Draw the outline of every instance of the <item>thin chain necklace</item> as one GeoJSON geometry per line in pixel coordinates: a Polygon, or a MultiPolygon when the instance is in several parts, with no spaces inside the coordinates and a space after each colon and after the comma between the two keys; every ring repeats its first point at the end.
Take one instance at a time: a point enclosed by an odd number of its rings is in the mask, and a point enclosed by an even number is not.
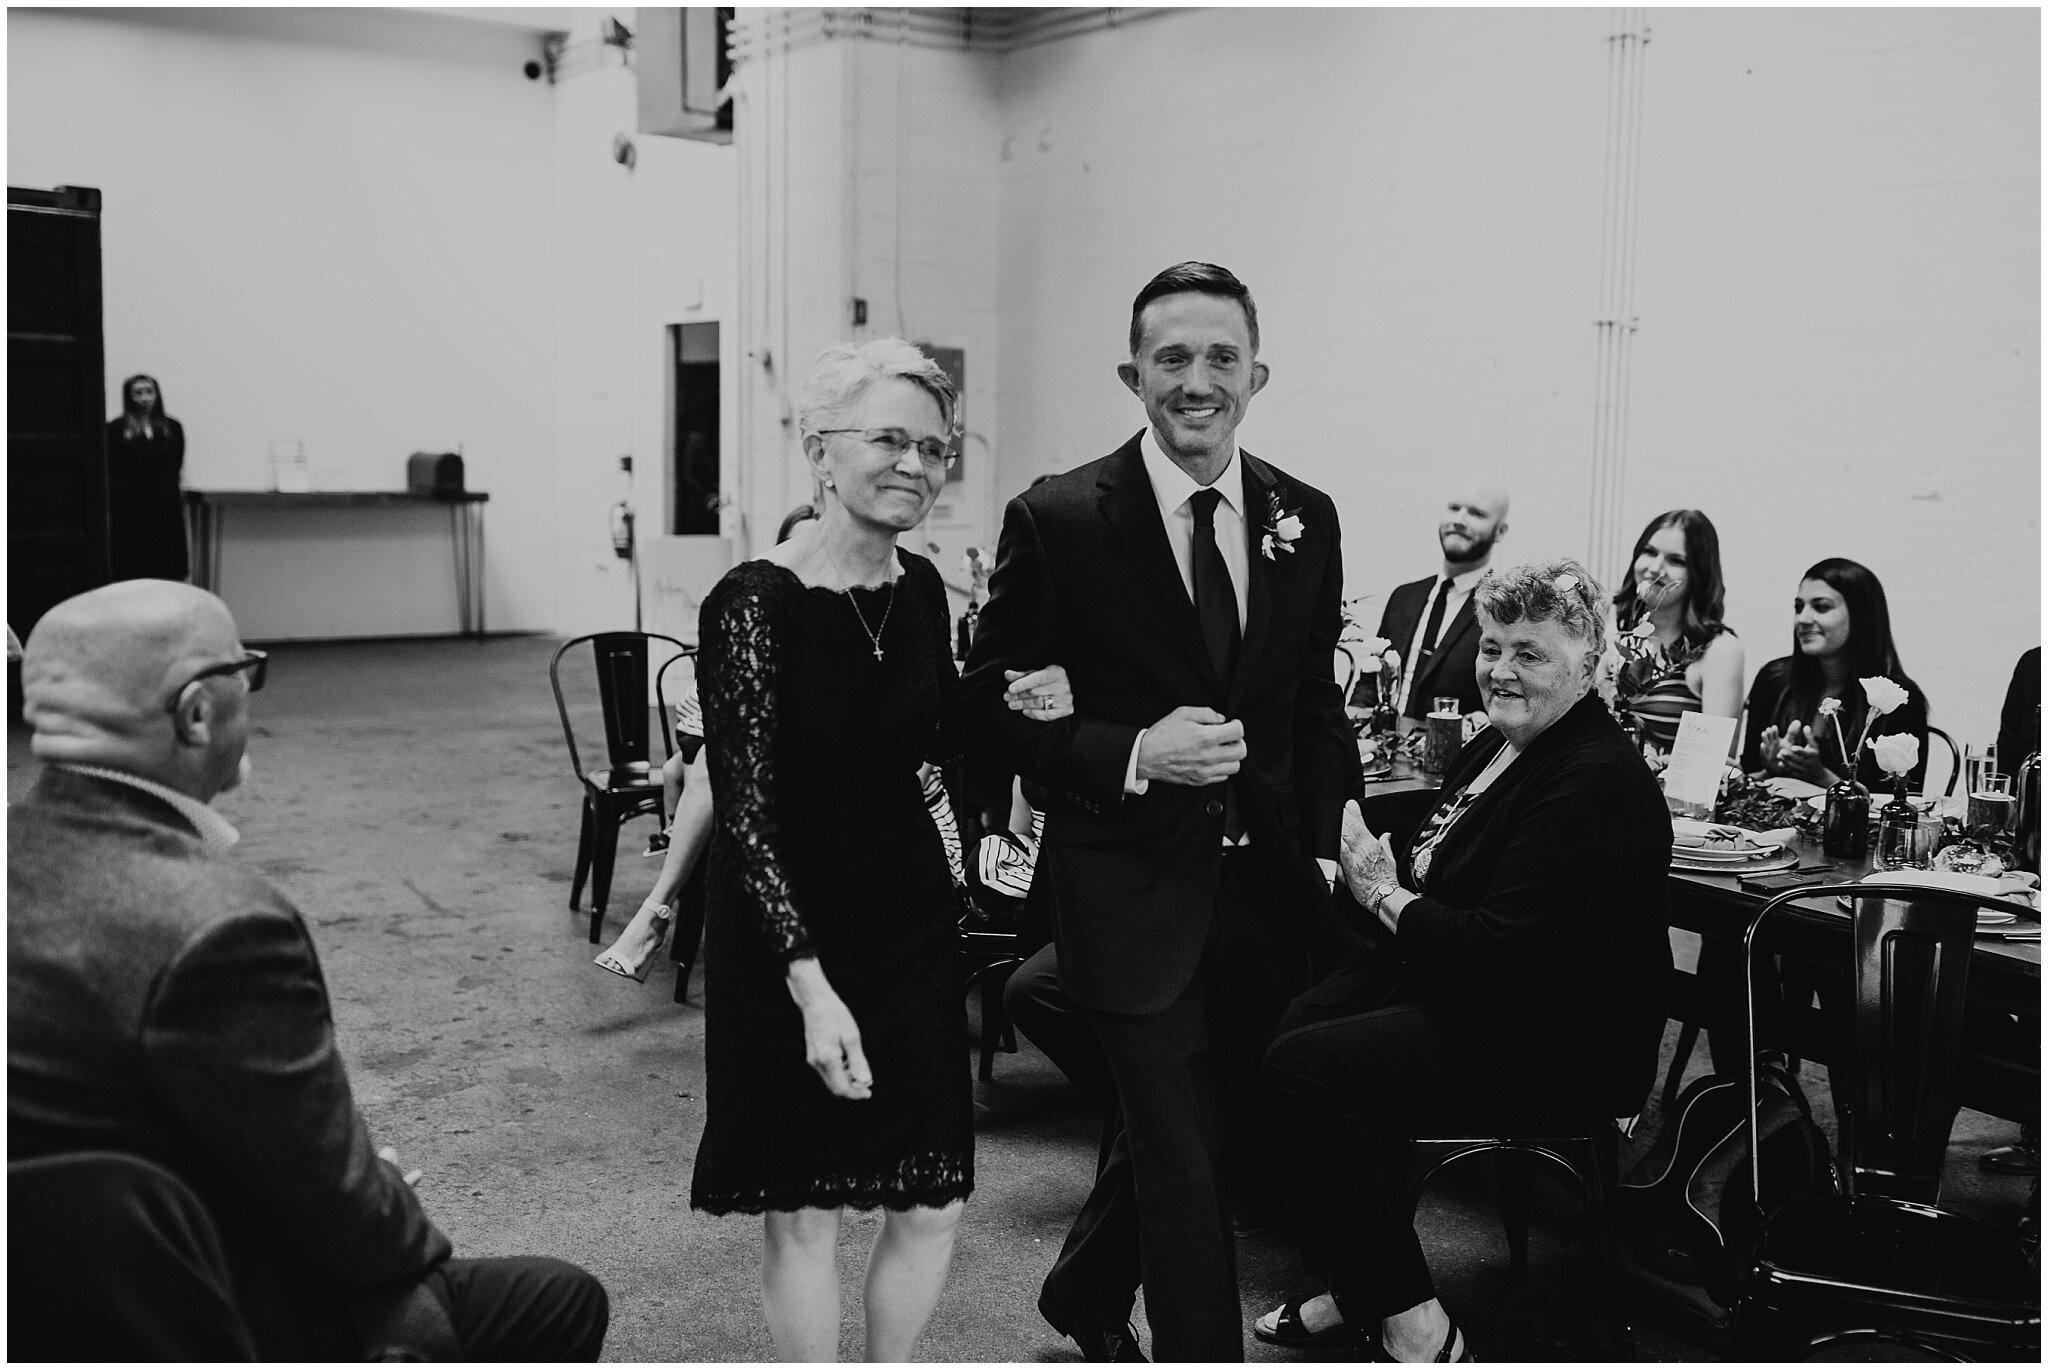
{"type": "Polygon", "coordinates": [[[893,607],[893,592],[894,580],[886,582],[890,592],[889,599],[879,624],[872,631],[868,627],[853,592],[856,587],[849,586],[845,597],[854,610],[863,630],[871,641],[874,657],[879,663],[884,657],[884,650],[881,645],[881,637],[893,607]]]}

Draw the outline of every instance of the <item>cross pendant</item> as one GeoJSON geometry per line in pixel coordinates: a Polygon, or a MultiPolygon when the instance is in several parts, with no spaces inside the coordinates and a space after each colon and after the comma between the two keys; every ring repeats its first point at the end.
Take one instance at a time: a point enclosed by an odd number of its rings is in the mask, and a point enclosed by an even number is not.
{"type": "Polygon", "coordinates": [[[878,662],[883,660],[883,651],[879,646],[875,646],[873,653],[874,657],[878,662]]]}

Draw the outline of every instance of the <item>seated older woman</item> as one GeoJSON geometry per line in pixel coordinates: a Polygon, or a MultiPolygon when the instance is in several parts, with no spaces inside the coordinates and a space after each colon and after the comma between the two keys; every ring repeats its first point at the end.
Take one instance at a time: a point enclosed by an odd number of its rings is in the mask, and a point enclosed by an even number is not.
{"type": "Polygon", "coordinates": [[[1602,590],[1579,563],[1563,559],[1492,572],[1474,591],[1481,636],[1476,672],[1490,727],[1465,746],[1446,774],[1439,807],[1420,829],[1402,862],[1367,830],[1354,804],[1345,814],[1344,877],[1354,896],[1391,934],[1379,963],[1338,972],[1292,1005],[1264,1063],[1295,1153],[1293,1218],[1310,1268],[1329,1278],[1329,1293],[1289,1303],[1254,1323],[1259,1339],[1292,1346],[1333,1341],[1362,1329],[1376,1333],[1379,1360],[1465,1361],[1470,1349],[1435,1295],[1407,1203],[1407,1147],[1417,1137],[1577,1130],[1638,1109],[1654,1076],[1669,972],[1667,873],[1672,829],[1656,781],[1592,687],[1604,645],[1602,590]]]}

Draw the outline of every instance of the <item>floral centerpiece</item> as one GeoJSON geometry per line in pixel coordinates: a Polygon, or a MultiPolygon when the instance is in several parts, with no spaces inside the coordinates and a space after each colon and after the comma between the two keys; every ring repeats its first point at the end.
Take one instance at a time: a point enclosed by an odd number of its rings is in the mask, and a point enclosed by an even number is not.
{"type": "MultiPolygon", "coordinates": [[[[1638,722],[1629,707],[1629,701],[1645,693],[1653,682],[1664,675],[1688,668],[1705,654],[1711,642],[1689,642],[1683,638],[1668,646],[1659,642],[1651,613],[1662,605],[1669,592],[1669,583],[1645,581],[1638,585],[1637,621],[1628,629],[1616,633],[1614,647],[1620,662],[1613,681],[1613,694],[1609,701],[1618,721],[1633,732],[1638,722]]],[[[1655,762],[1660,754],[1649,742],[1642,743],[1647,758],[1655,762]]]]}
{"type": "Polygon", "coordinates": [[[1348,709],[1361,736],[1360,746],[1361,760],[1368,768],[1392,759],[1400,743],[1394,703],[1402,670],[1402,657],[1389,640],[1370,632],[1365,621],[1369,596],[1343,602],[1339,645],[1349,654],[1359,672],[1352,688],[1354,693],[1370,672],[1373,683],[1372,702],[1369,712],[1362,706],[1348,709]]]}
{"type": "Polygon", "coordinates": [[[1904,705],[1908,696],[1903,687],[1884,677],[1859,678],[1868,705],[1863,729],[1855,748],[1848,747],[1841,725],[1841,700],[1833,696],[1824,697],[1818,708],[1819,719],[1831,720],[1847,774],[1826,791],[1822,841],[1824,853],[1834,858],[1860,858],[1868,848],[1870,805],[1869,792],[1856,778],[1862,752],[1878,719],[1904,705]]]}
{"type": "Polygon", "coordinates": [[[1733,768],[1733,773],[1726,777],[1714,813],[1714,821],[1761,832],[1790,827],[1811,833],[1818,825],[1818,817],[1807,804],[1775,794],[1762,780],[1744,775],[1739,768],[1733,768]]]}
{"type": "MultiPolygon", "coordinates": [[[[1848,773],[1845,779],[1854,781],[1861,753],[1871,741],[1871,732],[1878,719],[1904,706],[1910,697],[1904,688],[1887,677],[1859,678],[1867,703],[1865,721],[1855,749],[1847,748],[1840,722],[1843,701],[1834,696],[1823,697],[1818,708],[1818,717],[1831,721],[1848,773]]],[[[1893,773],[1902,777],[1917,765],[1919,744],[1917,738],[1878,738],[1879,743],[1894,743],[1889,754],[1895,759],[1904,754],[1902,744],[1911,744],[1911,757],[1902,770],[1893,773]]],[[[1880,755],[1879,767],[1889,770],[1880,755]]]]}

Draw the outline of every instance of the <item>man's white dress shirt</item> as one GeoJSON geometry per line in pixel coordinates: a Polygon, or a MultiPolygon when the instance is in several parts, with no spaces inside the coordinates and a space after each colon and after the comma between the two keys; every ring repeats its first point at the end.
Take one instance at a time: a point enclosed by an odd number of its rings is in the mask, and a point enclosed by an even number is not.
{"type": "Polygon", "coordinates": [[[1490,568],[1485,564],[1461,573],[1449,580],[1449,590],[1443,591],[1444,582],[1440,574],[1426,599],[1410,642],[1404,645],[1403,668],[1398,698],[1394,708],[1397,714],[1406,714],[1417,667],[1424,647],[1423,638],[1428,625],[1431,601],[1439,592],[1447,595],[1438,632],[1438,645],[1476,586],[1490,568]]]}

